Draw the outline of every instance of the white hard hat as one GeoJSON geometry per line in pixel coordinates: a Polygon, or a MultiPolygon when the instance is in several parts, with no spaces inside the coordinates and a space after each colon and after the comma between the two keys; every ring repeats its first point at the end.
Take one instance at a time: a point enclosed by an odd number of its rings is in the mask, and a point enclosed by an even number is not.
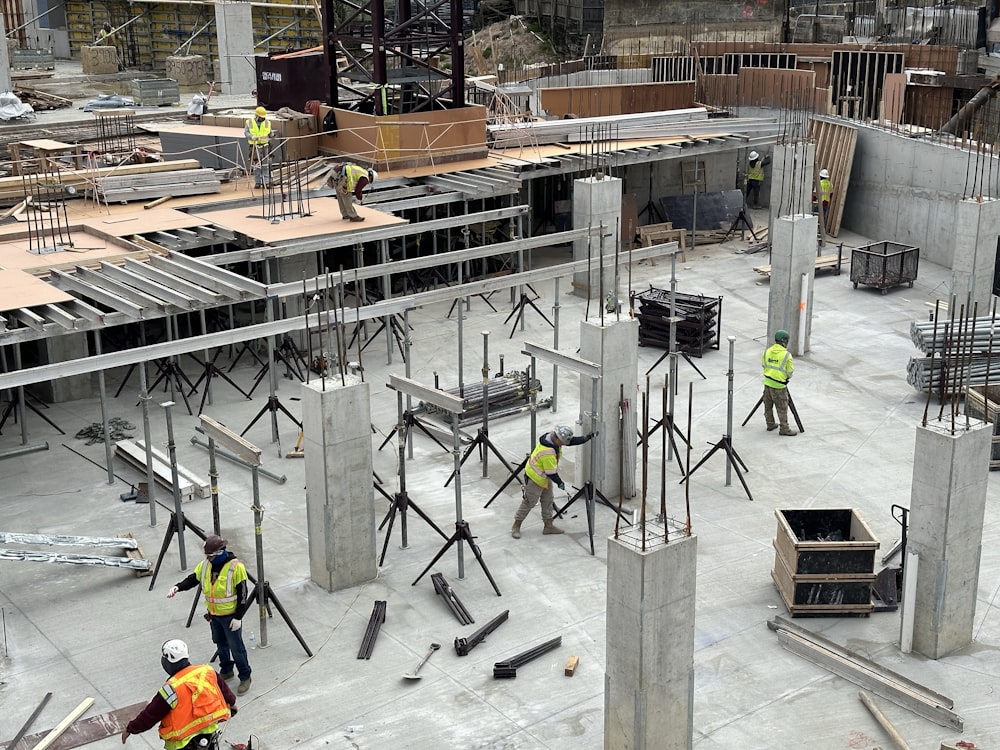
{"type": "Polygon", "coordinates": [[[759,154],[755,151],[751,151],[749,155],[749,160],[751,161],[755,161],[759,158],[759,154]]]}
{"type": "Polygon", "coordinates": [[[820,173],[819,174],[820,178],[824,178],[825,179],[829,178],[829,173],[827,169],[821,169],[820,173]]]}
{"type": "Polygon", "coordinates": [[[162,645],[161,650],[162,657],[168,662],[172,663],[176,663],[189,658],[189,653],[187,644],[183,641],[178,639],[172,639],[167,641],[162,645]]]}
{"type": "Polygon", "coordinates": [[[570,427],[563,425],[559,425],[554,430],[555,435],[562,443],[567,444],[573,437],[573,431],[570,427]]]}
{"type": "Polygon", "coordinates": [[[378,173],[377,171],[373,169],[369,169],[369,180],[370,182],[374,182],[378,177],[378,173]]]}

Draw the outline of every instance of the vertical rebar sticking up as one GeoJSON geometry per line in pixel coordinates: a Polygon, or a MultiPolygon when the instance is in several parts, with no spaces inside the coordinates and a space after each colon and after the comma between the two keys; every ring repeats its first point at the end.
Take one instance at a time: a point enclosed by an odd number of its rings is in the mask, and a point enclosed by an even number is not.
{"type": "Polygon", "coordinates": [[[647,500],[648,476],[648,424],[649,414],[648,391],[641,394],[642,410],[643,437],[642,444],[642,493],[640,506],[640,510],[642,534],[642,551],[646,551],[646,522],[647,500]]]}
{"type": "Polygon", "coordinates": [[[28,220],[28,230],[29,252],[38,255],[62,250],[73,247],[65,202],[67,186],[63,184],[57,167],[54,167],[50,158],[42,157],[35,160],[36,165],[35,174],[25,174],[31,171],[30,167],[22,171],[22,186],[26,204],[30,207],[26,212],[28,220]]]}
{"type": "MultiPolygon", "coordinates": [[[[690,487],[691,481],[684,482],[685,488],[685,536],[691,536],[690,496],[690,487]]],[[[692,435],[693,423],[693,384],[689,382],[687,435],[692,435]]],[[[691,462],[692,442],[690,439],[686,442],[687,447],[686,451],[685,476],[690,476],[691,468],[691,462]]]]}
{"type": "MultiPolygon", "coordinates": [[[[934,322],[933,333],[931,341],[936,343],[931,345],[931,353],[929,367],[930,377],[928,381],[933,380],[934,368],[934,360],[936,349],[937,334],[940,299],[935,300],[934,314],[933,318],[934,322]]],[[[922,418],[922,426],[926,428],[928,420],[928,414],[933,388],[929,381],[927,393],[927,397],[922,418]]]]}
{"type": "Polygon", "coordinates": [[[309,310],[311,306],[308,297],[306,282],[306,273],[303,271],[303,294],[304,326],[308,358],[306,370],[306,384],[310,383],[313,360],[311,332],[309,322],[309,310]]]}
{"type": "Polygon", "coordinates": [[[619,457],[619,496],[615,524],[614,538],[618,538],[624,498],[624,445],[626,439],[631,439],[627,434],[626,427],[624,389],[624,384],[620,384],[619,411],[618,427],[620,448],[619,457]]]}
{"type": "MultiPolygon", "coordinates": [[[[963,369],[963,380],[966,384],[963,388],[962,393],[972,386],[972,366],[975,348],[974,336],[975,330],[975,323],[978,313],[978,301],[974,301],[972,307],[972,315],[970,320],[967,324],[967,358],[965,367],[963,369]]],[[[969,424],[968,414],[966,410],[966,423],[965,428],[969,429],[969,424]]],[[[955,403],[955,410],[957,411],[960,398],[956,398],[955,403]]],[[[989,370],[989,360],[987,359],[986,369],[989,370]]]]}
{"type": "Polygon", "coordinates": [[[953,293],[949,301],[949,321],[945,328],[944,335],[942,357],[942,368],[939,380],[939,411],[937,419],[939,423],[944,417],[944,407],[946,399],[948,378],[950,377],[951,353],[955,327],[955,309],[957,298],[953,293]]]}
{"type": "Polygon", "coordinates": [[[92,113],[95,117],[97,133],[97,149],[100,153],[113,155],[117,158],[133,154],[136,150],[134,111],[129,109],[114,109],[112,110],[96,110],[92,113]]]}
{"type": "MultiPolygon", "coordinates": [[[[355,268],[355,310],[356,316],[355,325],[357,326],[360,321],[360,296],[357,291],[360,284],[358,270],[355,268]]],[[[363,348],[360,336],[357,339],[358,369],[362,383],[365,382],[362,354],[363,348]]],[[[404,335],[408,343],[408,326],[404,321],[404,335]]],[[[405,348],[405,355],[408,366],[409,355],[408,348],[405,348]]]]}
{"type": "MultiPolygon", "coordinates": [[[[994,298],[991,311],[990,330],[987,348],[987,362],[986,366],[983,390],[984,406],[984,422],[990,422],[988,409],[990,373],[992,365],[992,360],[993,344],[996,320],[996,298],[994,298]]],[[[999,414],[996,419],[1000,419],[999,414]]]]}
{"type": "Polygon", "coordinates": [[[661,459],[660,486],[660,503],[659,518],[664,526],[664,543],[668,542],[667,525],[666,488],[666,468],[668,463],[667,448],[670,442],[671,432],[673,428],[672,421],[668,422],[668,387],[667,376],[665,376],[662,390],[661,405],[662,411],[661,422],[662,436],[660,461],[661,459]]]}

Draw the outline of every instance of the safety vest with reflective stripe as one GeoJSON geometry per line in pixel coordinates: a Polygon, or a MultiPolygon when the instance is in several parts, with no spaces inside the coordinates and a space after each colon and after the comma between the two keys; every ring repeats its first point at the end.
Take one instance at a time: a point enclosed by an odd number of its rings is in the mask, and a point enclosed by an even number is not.
{"type": "Polygon", "coordinates": [[[206,560],[199,562],[194,571],[194,575],[200,580],[207,607],[209,614],[222,616],[231,615],[236,611],[237,605],[236,586],[247,579],[245,567],[239,560],[234,558],[227,561],[222,567],[217,578],[213,583],[211,579],[212,569],[211,563],[206,560]]]}
{"type": "Polygon", "coordinates": [[[820,181],[820,195],[821,201],[824,205],[828,205],[830,201],[832,193],[832,182],[827,178],[822,178],[820,181]]]}
{"type": "Polygon", "coordinates": [[[762,357],[763,372],[765,385],[774,388],[785,388],[793,372],[794,365],[792,356],[784,346],[776,343],[765,351],[762,357]]]}
{"type": "Polygon", "coordinates": [[[530,456],[525,470],[526,476],[542,488],[546,488],[551,484],[548,475],[557,472],[559,456],[559,450],[539,442],[530,456]]]}
{"type": "Polygon", "coordinates": [[[160,723],[159,734],[165,745],[165,750],[175,750],[185,746],[195,735],[214,733],[218,728],[218,722],[227,720],[230,716],[230,710],[220,690],[212,667],[208,665],[193,665],[183,669],[171,677],[158,692],[172,709],[160,723]]]}
{"type": "Polygon", "coordinates": [[[251,118],[246,123],[247,132],[249,133],[249,142],[251,146],[266,146],[269,141],[269,135],[271,131],[271,127],[270,123],[266,118],[262,121],[258,122],[256,118],[251,118]]]}
{"type": "Polygon", "coordinates": [[[343,168],[343,174],[346,178],[347,191],[352,192],[361,178],[363,177],[367,179],[369,176],[369,169],[353,164],[345,164],[343,168]]]}
{"type": "Polygon", "coordinates": [[[761,159],[756,162],[751,164],[748,169],[747,175],[747,179],[751,181],[763,181],[765,177],[764,167],[761,159]]]}

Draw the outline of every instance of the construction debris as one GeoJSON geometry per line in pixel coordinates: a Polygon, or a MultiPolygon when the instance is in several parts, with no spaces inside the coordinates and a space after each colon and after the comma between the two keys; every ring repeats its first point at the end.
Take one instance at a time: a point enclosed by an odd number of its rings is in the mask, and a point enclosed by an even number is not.
{"type": "MultiPolygon", "coordinates": [[[[146,705],[144,701],[98,715],[78,720],[68,726],[57,739],[53,739],[47,750],[70,750],[111,737],[119,735],[126,726],[146,705]]],[[[32,747],[39,747],[38,743],[49,733],[43,732],[26,737],[18,749],[32,747]]],[[[8,744],[8,750],[15,750],[14,744],[8,744]]]]}
{"type": "Polygon", "coordinates": [[[153,565],[145,559],[141,549],[130,532],[118,537],[91,537],[10,532],[0,532],[0,543],[6,543],[32,545],[59,545],[122,548],[126,551],[126,557],[115,557],[58,553],[38,552],[30,550],[0,549],[0,559],[17,561],[51,562],[128,568],[137,571],[136,576],[150,575],[153,565]]]}
{"type": "MultiPolygon", "coordinates": [[[[109,434],[109,438],[114,441],[127,439],[132,437],[128,432],[133,431],[137,428],[125,419],[115,417],[108,419],[109,434]]],[[[96,422],[78,431],[75,436],[78,439],[87,439],[86,445],[92,445],[98,443],[104,442],[105,436],[103,423],[96,422]]]]}

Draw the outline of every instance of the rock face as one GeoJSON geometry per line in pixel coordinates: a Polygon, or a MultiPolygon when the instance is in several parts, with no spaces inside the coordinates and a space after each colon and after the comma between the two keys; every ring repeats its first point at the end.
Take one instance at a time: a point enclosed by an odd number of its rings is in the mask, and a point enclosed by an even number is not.
{"type": "Polygon", "coordinates": [[[542,34],[531,30],[523,18],[515,17],[489,25],[465,40],[466,74],[473,76],[497,74],[499,79],[511,81],[523,79],[523,70],[526,66],[558,62],[561,58],[542,34]],[[499,63],[503,65],[502,71],[498,69],[499,63]]]}

